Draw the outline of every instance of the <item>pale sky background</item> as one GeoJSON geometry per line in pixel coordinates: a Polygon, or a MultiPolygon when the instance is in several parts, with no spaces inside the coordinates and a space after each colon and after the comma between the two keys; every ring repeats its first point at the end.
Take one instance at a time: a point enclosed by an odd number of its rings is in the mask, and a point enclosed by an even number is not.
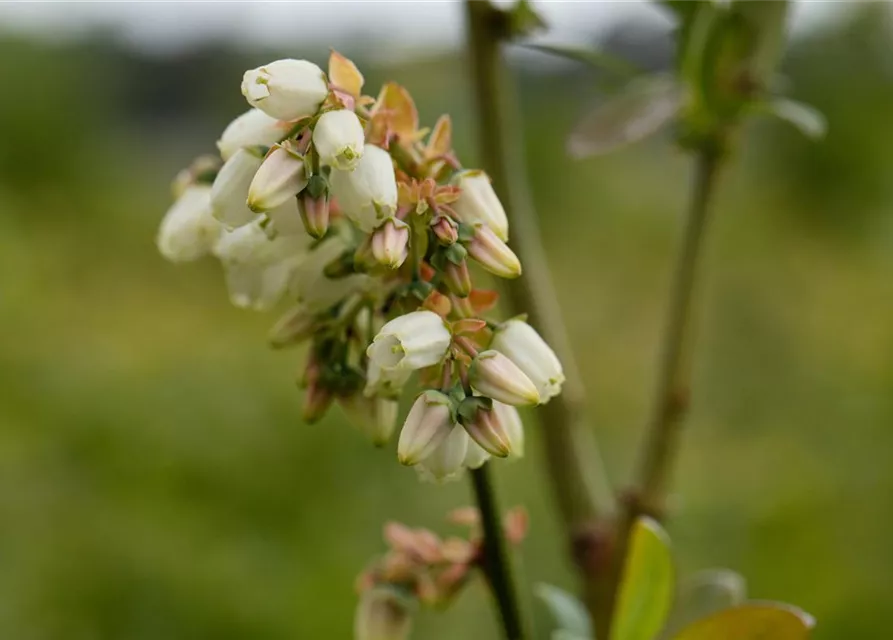
{"type": "MultiPolygon", "coordinates": [[[[381,54],[387,57],[404,53],[408,50],[445,49],[459,46],[463,32],[462,4],[457,0],[339,0],[276,2],[167,2],[160,0],[142,2],[0,1],[0,31],[19,32],[50,40],[64,40],[85,36],[98,28],[135,48],[158,54],[175,53],[210,40],[222,40],[248,48],[264,43],[281,48],[295,42],[308,42],[323,46],[336,40],[341,44],[347,34],[358,34],[366,43],[381,44],[381,54]]],[[[659,9],[641,0],[541,0],[534,4],[549,22],[550,30],[543,40],[566,42],[587,42],[619,19],[667,20],[659,9]]],[[[847,1],[828,2],[802,0],[795,5],[793,24],[795,34],[817,27],[847,8],[847,1]]]]}

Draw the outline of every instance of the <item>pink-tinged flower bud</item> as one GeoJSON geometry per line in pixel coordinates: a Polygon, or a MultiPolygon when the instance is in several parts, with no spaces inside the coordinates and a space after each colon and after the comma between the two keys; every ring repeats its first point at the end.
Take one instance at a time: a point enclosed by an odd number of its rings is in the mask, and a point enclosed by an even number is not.
{"type": "Polygon", "coordinates": [[[449,433],[430,454],[424,457],[417,467],[421,479],[438,483],[457,479],[464,469],[463,465],[467,454],[468,447],[471,441],[468,435],[460,425],[454,424],[449,433]]]}
{"type": "Polygon", "coordinates": [[[328,94],[327,82],[324,74],[318,66],[305,60],[282,59],[245,72],[241,87],[242,93],[251,105],[280,120],[293,120],[313,115],[318,111],[328,94]]]}
{"type": "Polygon", "coordinates": [[[318,120],[313,132],[312,140],[322,165],[329,166],[339,170],[351,171],[355,168],[363,154],[365,134],[362,125],[354,112],[346,109],[325,112],[318,120]]]}
{"type": "Polygon", "coordinates": [[[490,227],[479,223],[475,228],[474,238],[468,243],[467,247],[469,255],[482,265],[486,270],[495,275],[508,279],[515,278],[521,275],[522,269],[520,261],[514,253],[494,232],[490,227]]]}
{"type": "Polygon", "coordinates": [[[383,397],[368,398],[361,395],[354,395],[347,398],[340,398],[339,402],[350,422],[367,436],[375,446],[383,446],[388,442],[396,427],[399,410],[399,403],[395,400],[383,397]]]}
{"type": "Polygon", "coordinates": [[[328,230],[329,226],[329,222],[330,206],[328,194],[326,193],[318,197],[313,197],[306,189],[299,197],[299,209],[304,228],[311,237],[318,239],[322,238],[328,230]]]}
{"type": "Polygon", "coordinates": [[[489,178],[484,172],[477,170],[459,172],[452,182],[460,188],[461,192],[457,201],[451,205],[459,221],[472,225],[482,223],[491,229],[500,240],[508,241],[508,220],[504,209],[492,186],[489,178]]]}
{"type": "Polygon", "coordinates": [[[372,253],[377,262],[390,268],[395,269],[402,265],[408,255],[408,247],[410,235],[409,225],[397,218],[391,218],[386,221],[373,233],[371,243],[372,253]]]}
{"type": "Polygon", "coordinates": [[[382,221],[393,216],[396,211],[398,197],[395,173],[392,159],[388,152],[374,145],[369,144],[364,146],[364,154],[353,171],[332,170],[329,180],[332,194],[337,198],[339,206],[346,216],[365,233],[371,233],[382,221]]]}
{"type": "Polygon", "coordinates": [[[467,261],[463,260],[460,264],[456,264],[450,261],[447,261],[443,271],[444,281],[451,293],[459,297],[464,298],[469,295],[473,287],[470,273],[468,268],[467,261]]]}
{"type": "Polygon", "coordinates": [[[304,421],[308,424],[313,424],[322,418],[328,410],[334,399],[334,395],[332,391],[318,383],[312,383],[307,387],[302,415],[304,421]]]}
{"type": "Polygon", "coordinates": [[[529,324],[519,319],[512,319],[501,325],[495,332],[490,348],[503,353],[523,371],[538,388],[542,404],[559,394],[565,378],[561,364],[553,350],[529,324]]]}
{"type": "Polygon", "coordinates": [[[307,186],[308,180],[305,170],[304,158],[289,143],[273,146],[254,176],[248,190],[247,206],[255,212],[268,212],[292,199],[307,186]]]}
{"type": "Polygon", "coordinates": [[[365,591],[361,594],[355,617],[354,640],[408,640],[411,627],[410,599],[392,587],[384,586],[376,586],[365,591]]]}
{"type": "Polygon", "coordinates": [[[181,262],[195,260],[210,252],[224,230],[212,214],[210,195],[212,187],[201,184],[194,184],[185,188],[165,215],[160,226],[157,237],[157,246],[163,257],[172,262],[181,262]]]}
{"type": "Polygon", "coordinates": [[[288,133],[288,125],[270,116],[258,109],[251,109],[233,120],[226,128],[217,142],[217,146],[223,159],[227,160],[241,148],[255,146],[271,146],[281,140],[288,133]]]}
{"type": "Polygon", "coordinates": [[[452,416],[451,401],[448,396],[440,392],[429,390],[421,394],[416,400],[409,412],[402,428],[398,443],[398,460],[405,465],[413,465],[417,464],[431,455],[451,433],[455,424],[452,416]]]}
{"type": "Polygon", "coordinates": [[[299,305],[294,307],[278,320],[269,332],[269,341],[272,347],[279,348],[298,344],[312,336],[317,327],[318,323],[314,314],[310,313],[304,305],[299,305]]]}
{"type": "Polygon", "coordinates": [[[507,457],[512,451],[512,443],[506,429],[501,420],[502,415],[482,400],[473,398],[465,400],[474,407],[472,415],[468,419],[463,416],[462,424],[469,436],[482,448],[491,455],[502,458],[507,457]]]}
{"type": "Polygon", "coordinates": [[[451,339],[450,331],[442,318],[435,313],[427,310],[420,310],[398,317],[386,323],[375,337],[367,350],[370,360],[385,370],[403,369],[411,371],[440,363],[446,355],[451,339]]]}
{"type": "Polygon", "coordinates": [[[258,216],[248,207],[246,202],[249,188],[255,175],[263,161],[253,150],[243,148],[234,153],[224,164],[214,181],[211,192],[211,203],[214,217],[227,227],[234,228],[246,225],[254,220],[258,216]]]}
{"type": "Polygon", "coordinates": [[[478,354],[474,359],[469,369],[469,380],[473,390],[482,395],[513,406],[525,406],[539,403],[540,397],[536,387],[529,377],[508,358],[500,352],[493,350],[488,350],[478,354]]]}
{"type": "Polygon", "coordinates": [[[510,451],[510,457],[517,458],[523,457],[524,453],[524,438],[523,423],[516,408],[498,401],[494,401],[492,410],[496,414],[496,418],[502,427],[508,442],[510,451]]]}
{"type": "Polygon", "coordinates": [[[447,246],[455,243],[458,239],[458,228],[456,222],[445,216],[437,216],[430,225],[432,230],[440,243],[447,246]]]}

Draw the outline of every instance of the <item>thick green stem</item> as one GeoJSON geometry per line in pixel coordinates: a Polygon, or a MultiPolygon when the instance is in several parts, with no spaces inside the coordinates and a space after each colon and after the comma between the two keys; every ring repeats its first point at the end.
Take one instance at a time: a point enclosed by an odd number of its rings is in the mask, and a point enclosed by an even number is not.
{"type": "Polygon", "coordinates": [[[468,45],[476,100],[477,126],[483,165],[506,209],[510,222],[513,248],[524,266],[524,277],[507,282],[506,290],[512,309],[527,312],[530,321],[557,352],[563,364],[566,378],[562,394],[540,408],[548,468],[562,516],[570,536],[574,537],[589,526],[596,516],[610,510],[611,498],[600,457],[591,433],[584,421],[583,390],[576,364],[570,348],[541,241],[541,236],[521,161],[523,155],[516,110],[517,101],[502,63],[499,46],[507,34],[505,14],[483,0],[467,0],[468,45]]]}
{"type": "MultiPolygon", "coordinates": [[[[683,423],[690,401],[691,360],[695,331],[692,310],[698,282],[698,268],[703,252],[704,239],[720,161],[717,145],[706,145],[696,155],[689,210],[672,286],[652,412],[633,486],[626,496],[617,525],[611,572],[601,579],[609,584],[599,590],[606,599],[600,608],[608,612],[612,611],[618,590],[632,525],[639,516],[646,515],[662,520],[673,467],[677,460],[683,423]]],[[[596,619],[597,638],[609,638],[611,615],[596,619]]]]}
{"type": "Polygon", "coordinates": [[[483,559],[483,568],[500,613],[505,639],[510,640],[523,640],[529,637],[525,630],[511,568],[511,561],[507,552],[499,508],[496,499],[489,472],[489,463],[470,472],[473,488],[480,513],[484,536],[483,559]]]}

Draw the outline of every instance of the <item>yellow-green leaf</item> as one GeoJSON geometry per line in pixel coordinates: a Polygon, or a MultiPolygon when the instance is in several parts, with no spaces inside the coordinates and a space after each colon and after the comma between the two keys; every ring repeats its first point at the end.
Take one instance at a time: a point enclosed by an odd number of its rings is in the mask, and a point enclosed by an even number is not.
{"type": "Polygon", "coordinates": [[[392,131],[405,140],[411,140],[415,138],[418,127],[418,114],[415,103],[407,90],[397,83],[389,82],[382,87],[378,100],[379,107],[389,113],[389,122],[392,131]]]}
{"type": "Polygon", "coordinates": [[[746,582],[740,574],[727,569],[710,569],[695,573],[682,581],[677,591],[677,595],[666,625],[660,637],[663,640],[670,640],[681,630],[693,623],[713,614],[744,603],[746,599],[746,582]]]}
{"type": "Polygon", "coordinates": [[[656,521],[649,518],[639,518],[633,526],[618,599],[614,612],[610,640],[654,640],[663,627],[672,604],[675,574],[668,536],[656,521]]]}
{"type": "Polygon", "coordinates": [[[329,80],[337,87],[355,97],[359,97],[364,83],[364,78],[361,73],[353,62],[336,51],[332,49],[329,60],[329,80]]]}
{"type": "Polygon", "coordinates": [[[786,604],[776,603],[750,602],[712,615],[690,625],[674,636],[672,640],[807,640],[814,623],[813,618],[801,610],[786,604]]]}

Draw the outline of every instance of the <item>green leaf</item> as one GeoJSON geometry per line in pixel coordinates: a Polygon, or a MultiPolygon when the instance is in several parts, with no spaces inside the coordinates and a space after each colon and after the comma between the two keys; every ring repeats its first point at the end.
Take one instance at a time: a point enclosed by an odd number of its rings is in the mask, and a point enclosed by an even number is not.
{"type": "Polygon", "coordinates": [[[552,640],[572,640],[576,638],[588,639],[592,637],[591,624],[587,610],[575,596],[557,587],[547,584],[538,584],[535,589],[535,593],[545,604],[553,616],[559,628],[552,636],[552,640]]]}
{"type": "Polygon", "coordinates": [[[667,623],[661,636],[662,640],[670,639],[678,632],[692,623],[715,613],[743,603],[746,599],[746,582],[740,574],[727,569],[709,569],[694,574],[683,581],[679,588],[676,600],[667,623]]]}
{"type": "Polygon", "coordinates": [[[558,56],[572,61],[579,62],[596,69],[607,72],[619,78],[630,78],[642,72],[635,65],[621,58],[600,50],[557,44],[541,44],[525,43],[520,46],[544,53],[558,56]]]}
{"type": "Polygon", "coordinates": [[[810,139],[819,139],[825,136],[827,125],[823,114],[813,107],[807,104],[793,100],[779,97],[761,105],[758,109],[776,117],[792,125],[810,139]]]}
{"type": "Polygon", "coordinates": [[[808,640],[810,630],[814,625],[813,618],[801,610],[782,603],[752,602],[722,611],[692,624],[674,636],[671,640],[808,640]]]}
{"type": "Polygon", "coordinates": [[[636,79],[584,116],[568,139],[567,147],[569,155],[578,159],[606,153],[631,143],[642,140],[653,134],[676,117],[680,107],[683,93],[681,87],[672,76],[660,74],[636,79]]]}
{"type": "Polygon", "coordinates": [[[628,554],[625,561],[622,581],[611,627],[611,640],[654,640],[663,627],[672,603],[674,586],[675,572],[670,550],[669,538],[657,522],[649,518],[639,518],[633,526],[628,554]]]}

